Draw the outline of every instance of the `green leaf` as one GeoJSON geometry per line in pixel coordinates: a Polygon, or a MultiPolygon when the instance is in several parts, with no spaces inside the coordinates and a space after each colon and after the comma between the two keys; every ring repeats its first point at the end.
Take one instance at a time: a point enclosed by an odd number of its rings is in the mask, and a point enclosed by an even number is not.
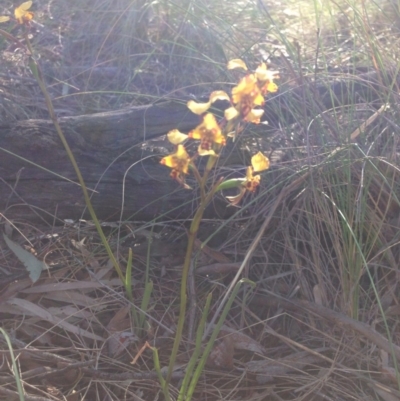
{"type": "Polygon", "coordinates": [[[42,270],[48,269],[48,266],[44,262],[40,261],[33,255],[29,252],[24,249],[18,244],[14,242],[10,239],[4,234],[3,235],[4,239],[6,243],[11,250],[24,265],[29,273],[30,278],[34,284],[40,277],[42,270]]]}
{"type": "Polygon", "coordinates": [[[224,190],[233,188],[237,188],[242,186],[245,181],[246,183],[246,178],[235,178],[237,179],[232,179],[224,181],[219,185],[216,191],[224,190]]]}

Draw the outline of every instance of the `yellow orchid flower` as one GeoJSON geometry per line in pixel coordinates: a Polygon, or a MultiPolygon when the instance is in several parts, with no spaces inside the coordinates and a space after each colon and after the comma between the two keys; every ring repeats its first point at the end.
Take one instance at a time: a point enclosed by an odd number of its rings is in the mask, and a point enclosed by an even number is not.
{"type": "Polygon", "coordinates": [[[264,98],[261,93],[257,85],[257,79],[254,74],[250,74],[241,79],[241,80],[237,86],[233,88],[232,93],[232,100],[234,104],[238,104],[242,102],[250,102],[253,106],[256,105],[260,106],[264,104],[264,98]]]}
{"type": "Polygon", "coordinates": [[[241,79],[241,80],[237,86],[233,88],[232,93],[232,102],[236,105],[236,109],[245,120],[247,116],[255,106],[262,106],[264,103],[264,98],[258,85],[258,80],[254,74],[250,74],[241,79]]]}
{"type": "Polygon", "coordinates": [[[198,153],[202,156],[206,155],[215,154],[212,148],[214,143],[215,144],[225,145],[226,141],[225,137],[222,133],[221,129],[218,124],[214,115],[208,112],[203,118],[203,122],[188,134],[189,138],[201,140],[198,153]]]}
{"type": "Polygon", "coordinates": [[[241,183],[238,194],[234,196],[226,196],[227,200],[229,201],[231,205],[236,206],[238,205],[244,196],[247,191],[251,192],[255,192],[257,187],[258,187],[261,179],[260,175],[253,176],[253,169],[250,165],[246,170],[246,177],[241,183]]]}
{"type": "Polygon", "coordinates": [[[254,175],[254,172],[260,172],[268,169],[270,165],[269,159],[260,152],[252,157],[251,162],[252,165],[247,167],[246,172],[246,176],[240,184],[239,194],[234,196],[227,196],[228,201],[234,206],[238,205],[241,200],[247,191],[251,192],[255,192],[260,183],[261,178],[260,175],[254,175]]]}
{"type": "Polygon", "coordinates": [[[172,168],[170,175],[173,179],[177,180],[180,183],[184,185],[184,178],[181,174],[188,174],[188,171],[190,162],[190,158],[185,148],[182,144],[178,144],[177,147],[176,152],[165,157],[159,163],[168,167],[172,168]]]}
{"type": "Polygon", "coordinates": [[[252,156],[251,163],[252,165],[247,168],[246,173],[246,180],[243,184],[247,191],[254,192],[259,185],[261,179],[260,175],[254,175],[254,172],[260,172],[268,169],[270,165],[269,159],[264,155],[260,152],[256,153],[258,154],[252,156]]]}
{"type": "Polygon", "coordinates": [[[266,65],[265,63],[261,63],[259,67],[256,70],[255,75],[258,81],[259,85],[261,91],[264,96],[269,92],[275,92],[278,90],[278,86],[273,82],[274,80],[279,78],[279,74],[278,71],[276,71],[268,70],[266,65]]]}
{"type": "Polygon", "coordinates": [[[26,1],[16,8],[14,12],[15,17],[19,24],[22,24],[27,23],[32,20],[34,16],[33,12],[28,11],[32,5],[32,1],[26,1]]]}

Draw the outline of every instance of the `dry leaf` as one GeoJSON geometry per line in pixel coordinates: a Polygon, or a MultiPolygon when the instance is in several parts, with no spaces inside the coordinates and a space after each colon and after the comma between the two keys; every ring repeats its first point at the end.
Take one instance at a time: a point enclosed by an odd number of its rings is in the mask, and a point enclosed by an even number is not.
{"type": "Polygon", "coordinates": [[[208,358],[207,363],[208,366],[221,368],[228,369],[233,369],[233,355],[234,347],[233,342],[230,336],[221,338],[217,340],[208,358]]]}
{"type": "Polygon", "coordinates": [[[106,328],[109,330],[110,336],[107,340],[108,354],[111,357],[116,357],[120,355],[132,344],[138,341],[138,337],[130,330],[130,322],[131,322],[129,314],[130,306],[125,306],[118,310],[109,322],[106,328]]]}
{"type": "Polygon", "coordinates": [[[17,307],[26,315],[38,317],[42,319],[51,323],[77,335],[86,337],[94,340],[101,341],[105,340],[100,336],[69,323],[64,320],[57,317],[53,315],[45,309],[27,300],[16,298],[7,301],[7,304],[17,307]]]}
{"type": "Polygon", "coordinates": [[[220,337],[229,337],[233,343],[234,349],[240,350],[244,350],[253,352],[261,354],[264,354],[265,350],[259,343],[259,342],[250,337],[242,332],[235,330],[223,325],[220,332],[220,337]]]}
{"type": "Polygon", "coordinates": [[[195,239],[195,247],[203,252],[203,253],[217,261],[221,263],[230,263],[231,261],[229,258],[220,252],[214,250],[206,245],[205,244],[202,248],[202,243],[199,239],[195,239]]]}
{"type": "Polygon", "coordinates": [[[112,334],[107,340],[108,356],[115,358],[119,356],[131,345],[135,343],[140,339],[130,331],[125,331],[123,332],[116,332],[112,334]]]}
{"type": "Polygon", "coordinates": [[[20,245],[10,239],[3,233],[4,240],[8,246],[17,257],[24,265],[29,273],[30,278],[34,284],[40,277],[42,271],[49,268],[44,262],[39,260],[31,253],[22,248],[20,245]]]}

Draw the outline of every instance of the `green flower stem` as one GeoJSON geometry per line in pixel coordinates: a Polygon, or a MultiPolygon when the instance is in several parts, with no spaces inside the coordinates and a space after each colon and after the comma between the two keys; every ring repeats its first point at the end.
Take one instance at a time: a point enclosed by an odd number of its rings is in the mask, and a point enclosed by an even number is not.
{"type": "Polygon", "coordinates": [[[201,203],[205,201],[206,195],[205,190],[205,186],[201,183],[203,183],[203,181],[202,177],[201,177],[196,165],[195,164],[191,164],[192,171],[195,177],[195,178],[200,185],[200,193],[201,203]]]}
{"type": "Polygon", "coordinates": [[[188,387],[193,375],[194,370],[202,349],[202,337],[205,327],[207,318],[211,303],[212,297],[211,292],[207,297],[203,312],[197,329],[195,347],[194,351],[191,357],[187,366],[184,378],[178,396],[177,401],[183,401],[187,400],[186,396],[188,387]]]}
{"type": "Polygon", "coordinates": [[[198,230],[206,207],[214,196],[222,180],[221,178],[213,187],[205,198],[201,203],[192,221],[188,236],[188,242],[182,273],[180,296],[180,310],[176,333],[170,359],[166,380],[167,386],[169,383],[171,378],[182,336],[185,319],[187,298],[186,290],[189,270],[195,241],[197,237],[198,230]]]}
{"type": "Polygon", "coordinates": [[[214,328],[209,340],[206,345],[199,362],[193,375],[192,376],[187,393],[185,395],[187,401],[191,400],[199,379],[203,371],[208,358],[211,352],[213,346],[221,329],[234,300],[236,297],[241,285],[245,282],[249,284],[254,288],[256,284],[246,279],[242,279],[238,282],[237,282],[229,298],[217,323],[214,328]]]}
{"type": "Polygon", "coordinates": [[[203,187],[205,187],[206,182],[208,178],[209,174],[214,167],[218,158],[218,156],[210,155],[207,162],[206,167],[204,172],[203,177],[200,182],[200,186],[203,187]]]}
{"type": "MultiPolygon", "coordinates": [[[[40,67],[34,58],[31,55],[30,60],[30,67],[34,75],[45,98],[46,105],[53,123],[63,145],[74,169],[83,192],[85,202],[102,242],[111,261],[122,283],[125,283],[125,278],[104,234],[89,197],[88,191],[75,158],[63,133],[54,110],[53,104],[44,82],[40,67]]],[[[32,49],[27,32],[25,32],[26,45],[30,53],[33,54],[32,49]]]]}

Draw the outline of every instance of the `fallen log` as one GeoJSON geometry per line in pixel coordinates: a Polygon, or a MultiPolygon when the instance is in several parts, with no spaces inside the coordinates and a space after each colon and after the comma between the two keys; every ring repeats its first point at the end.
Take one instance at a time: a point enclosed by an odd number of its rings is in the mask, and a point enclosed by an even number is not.
{"type": "MultiPolygon", "coordinates": [[[[81,116],[59,118],[60,124],[73,151],[87,186],[91,191],[93,204],[99,218],[105,220],[133,219],[140,220],[149,220],[164,214],[166,218],[188,217],[194,208],[191,203],[193,192],[181,189],[169,176],[169,169],[159,165],[160,154],[143,151],[141,145],[144,141],[153,139],[176,127],[187,131],[199,123],[199,117],[190,113],[185,104],[173,102],[81,116]]],[[[36,220],[41,217],[48,221],[70,219],[87,218],[82,192],[73,169],[51,121],[43,120],[26,120],[0,126],[0,211],[9,219],[36,220]]]]}
{"type": "MultiPolygon", "coordinates": [[[[142,144],[166,134],[170,129],[176,128],[187,132],[199,123],[199,117],[188,111],[185,101],[166,101],[147,106],[133,107],[119,110],[72,117],[61,117],[59,121],[77,160],[87,186],[91,190],[93,205],[100,219],[113,221],[121,219],[150,220],[156,217],[175,218],[187,218],[193,214],[194,191],[184,190],[169,178],[169,170],[159,164],[161,153],[144,151],[142,144]]],[[[0,124],[0,212],[10,219],[58,221],[69,219],[88,218],[81,189],[77,183],[75,174],[51,121],[34,119],[0,124]]],[[[327,109],[349,103],[358,98],[368,101],[378,100],[382,93],[382,82],[374,71],[356,77],[352,75],[329,83],[309,84],[310,88],[305,92],[304,87],[284,88],[267,100],[265,116],[271,127],[293,123],[299,115],[298,110],[312,111],[315,115],[327,109]]],[[[225,201],[221,198],[215,201],[208,212],[210,216],[224,217],[230,214],[225,201]]]]}

